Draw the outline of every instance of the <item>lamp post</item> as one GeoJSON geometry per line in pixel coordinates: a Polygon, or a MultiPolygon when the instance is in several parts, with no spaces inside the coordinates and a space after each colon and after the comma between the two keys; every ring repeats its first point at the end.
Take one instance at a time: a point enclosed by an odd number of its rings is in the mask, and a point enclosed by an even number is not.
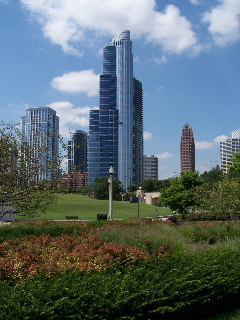
{"type": "Polygon", "coordinates": [[[112,220],[113,220],[113,180],[114,168],[111,166],[109,169],[109,175],[110,173],[108,181],[109,185],[109,219],[112,220]]]}
{"type": "Polygon", "coordinates": [[[141,195],[141,191],[142,187],[139,187],[138,200],[138,219],[140,215],[140,210],[139,205],[140,199],[139,198],[141,195]]]}

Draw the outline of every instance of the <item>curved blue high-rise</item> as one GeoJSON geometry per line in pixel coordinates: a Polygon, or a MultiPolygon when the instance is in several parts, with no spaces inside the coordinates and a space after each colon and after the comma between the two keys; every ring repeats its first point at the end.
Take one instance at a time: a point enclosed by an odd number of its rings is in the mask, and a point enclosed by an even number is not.
{"type": "Polygon", "coordinates": [[[143,153],[142,126],[138,124],[142,119],[142,102],[142,89],[134,90],[136,82],[133,78],[133,66],[132,43],[130,39],[130,31],[126,30],[117,35],[111,40],[110,45],[105,47],[103,53],[103,75],[100,76],[100,101],[99,110],[91,110],[90,115],[89,136],[88,179],[89,185],[93,185],[96,177],[108,176],[110,166],[114,168],[114,177],[122,182],[123,188],[126,191],[130,185],[138,183],[142,181],[142,165],[143,153]]]}
{"type": "Polygon", "coordinates": [[[118,160],[119,164],[118,171],[118,179],[122,182],[124,189],[127,189],[129,185],[133,184],[132,177],[133,179],[133,67],[132,44],[130,37],[130,31],[126,30],[115,36],[110,43],[110,45],[116,47],[116,65],[117,87],[117,109],[119,110],[118,153],[118,160]]]}

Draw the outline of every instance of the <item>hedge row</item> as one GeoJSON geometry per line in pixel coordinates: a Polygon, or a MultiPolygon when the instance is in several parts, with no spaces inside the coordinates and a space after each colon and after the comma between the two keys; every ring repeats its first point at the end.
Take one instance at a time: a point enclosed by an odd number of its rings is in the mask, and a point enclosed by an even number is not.
{"type": "Polygon", "coordinates": [[[200,253],[175,255],[155,262],[144,262],[136,266],[128,267],[122,263],[104,271],[83,273],[78,271],[66,272],[57,277],[35,276],[15,287],[6,282],[0,284],[1,297],[0,304],[0,319],[38,320],[89,319],[110,320],[137,319],[141,320],[160,319],[170,320],[175,319],[203,319],[231,308],[240,306],[240,280],[239,276],[240,256],[240,249],[238,245],[226,245],[200,253]]]}

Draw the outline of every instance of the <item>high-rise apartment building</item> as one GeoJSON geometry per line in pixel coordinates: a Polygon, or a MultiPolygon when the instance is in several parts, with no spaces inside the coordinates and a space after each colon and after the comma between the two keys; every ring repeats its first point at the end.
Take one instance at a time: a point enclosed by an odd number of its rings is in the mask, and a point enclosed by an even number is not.
{"type": "Polygon", "coordinates": [[[71,140],[68,141],[68,173],[75,172],[87,172],[87,151],[88,137],[87,133],[81,130],[73,130],[70,132],[70,136],[71,140]]]}
{"type": "Polygon", "coordinates": [[[232,132],[232,138],[230,138],[222,142],[220,142],[220,148],[221,164],[221,168],[224,173],[227,174],[228,169],[227,166],[229,165],[233,165],[233,163],[231,160],[235,153],[239,151],[240,151],[240,132],[239,132],[235,131],[237,132],[232,132]]]}
{"type": "Polygon", "coordinates": [[[26,141],[29,143],[34,153],[35,159],[38,159],[39,163],[39,170],[38,179],[42,181],[43,180],[49,180],[55,175],[59,173],[56,170],[56,164],[58,160],[59,152],[59,118],[54,110],[48,107],[42,107],[38,108],[26,108],[26,116],[21,118],[21,129],[26,141]]]}
{"type": "Polygon", "coordinates": [[[158,179],[158,157],[157,157],[153,155],[149,156],[145,155],[143,157],[143,180],[154,178],[158,179]]]}
{"type": "Polygon", "coordinates": [[[125,190],[132,184],[136,183],[142,179],[143,144],[142,87],[141,82],[133,78],[133,67],[132,44],[129,31],[124,31],[112,38],[109,46],[105,47],[103,53],[103,75],[100,76],[100,99],[99,110],[90,110],[89,138],[88,177],[89,186],[93,184],[96,177],[108,176],[110,167],[114,167],[114,178],[121,181],[125,190]]]}
{"type": "Polygon", "coordinates": [[[117,93],[116,90],[117,86],[116,67],[116,48],[112,46],[106,46],[103,51],[103,75],[100,75],[100,93],[99,110],[90,110],[89,133],[88,162],[88,184],[93,185],[96,177],[109,176],[109,169],[111,166],[115,169],[114,178],[118,178],[118,128],[119,122],[118,113],[116,102],[116,97],[117,93]]]}
{"type": "Polygon", "coordinates": [[[195,169],[195,145],[192,127],[187,123],[182,127],[182,135],[180,145],[180,150],[181,168],[181,172],[188,170],[194,171],[195,169]]]}
{"type": "Polygon", "coordinates": [[[132,184],[137,185],[144,180],[143,175],[143,119],[143,96],[142,83],[134,77],[133,82],[133,179],[132,184]]]}

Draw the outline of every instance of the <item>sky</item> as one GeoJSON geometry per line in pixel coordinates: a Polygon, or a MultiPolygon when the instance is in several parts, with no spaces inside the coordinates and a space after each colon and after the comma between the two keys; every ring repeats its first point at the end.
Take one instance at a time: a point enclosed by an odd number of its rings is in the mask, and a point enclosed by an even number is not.
{"type": "Polygon", "coordinates": [[[113,36],[125,30],[130,30],[133,44],[134,76],[143,83],[144,95],[144,155],[156,155],[159,159],[159,179],[168,178],[180,173],[180,143],[182,127],[187,123],[192,126],[196,145],[196,170],[202,173],[220,164],[220,142],[230,137],[232,132],[240,130],[240,0],[234,0],[96,0],[0,0],[0,121],[9,122],[18,122],[21,116],[25,116],[27,107],[52,107],[60,118],[60,133],[67,141],[70,130],[82,130],[88,133],[89,117],[89,110],[99,108],[99,76],[102,72],[102,51],[104,46],[108,45],[113,36]]]}

